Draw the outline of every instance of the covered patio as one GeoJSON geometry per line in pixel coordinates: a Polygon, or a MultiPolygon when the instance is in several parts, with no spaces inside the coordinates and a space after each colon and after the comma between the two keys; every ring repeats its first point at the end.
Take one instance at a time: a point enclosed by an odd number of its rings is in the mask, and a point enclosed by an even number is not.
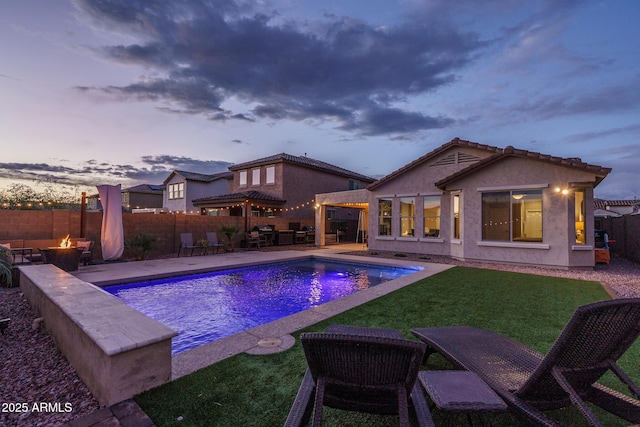
{"type": "Polygon", "coordinates": [[[369,195],[367,189],[354,190],[320,194],[316,194],[316,206],[315,225],[316,229],[315,240],[316,246],[325,246],[331,244],[355,243],[365,245],[367,241],[368,231],[369,195]],[[348,230],[351,238],[347,239],[347,230],[342,229],[344,224],[354,224],[354,230],[348,230]],[[355,242],[353,237],[355,234],[355,242]]]}

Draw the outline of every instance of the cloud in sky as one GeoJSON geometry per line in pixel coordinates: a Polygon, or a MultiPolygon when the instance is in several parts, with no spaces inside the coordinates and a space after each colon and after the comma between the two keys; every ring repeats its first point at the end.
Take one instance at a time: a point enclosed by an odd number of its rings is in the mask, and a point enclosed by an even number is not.
{"type": "Polygon", "coordinates": [[[227,1],[204,2],[195,0],[153,3],[146,2],[82,0],[75,2],[80,11],[91,19],[94,25],[108,26],[130,35],[139,41],[126,45],[103,46],[100,53],[114,62],[140,66],[153,71],[139,80],[123,86],[79,87],[83,91],[99,91],[113,96],[159,103],[165,111],[204,115],[212,120],[223,121],[235,118],[324,122],[331,121],[339,129],[367,136],[399,134],[446,127],[455,122],[454,118],[409,110],[402,105],[407,98],[427,93],[456,81],[456,74],[486,43],[475,33],[432,20],[377,27],[358,19],[327,15],[321,20],[311,24],[280,19],[277,13],[254,8],[254,2],[238,3],[227,1]],[[233,97],[252,107],[242,111],[225,108],[225,102],[233,97]]]}
{"type": "Polygon", "coordinates": [[[150,155],[141,157],[137,165],[125,164],[116,164],[101,162],[94,159],[88,160],[77,167],[63,166],[45,163],[0,163],[0,179],[30,181],[37,183],[47,184],[51,183],[76,186],[91,187],[105,183],[123,183],[123,187],[132,186],[139,182],[152,183],[162,183],[173,170],[184,170],[201,173],[210,174],[226,171],[232,163],[221,161],[205,161],[182,156],[160,155],[154,156],[150,155]]]}
{"type": "Polygon", "coordinates": [[[175,168],[214,174],[229,165],[281,152],[308,156],[376,177],[388,174],[455,137],[502,147],[509,145],[561,157],[578,157],[614,170],[596,190],[599,196],[634,197],[640,175],[633,166],[640,111],[640,27],[636,24],[640,3],[587,0],[535,0],[524,2],[509,0],[343,0],[336,2],[273,0],[188,0],[151,2],[144,0],[69,0],[65,2],[8,1],[0,15],[0,47],[5,59],[0,65],[0,117],[0,136],[4,149],[0,167],[0,179],[46,180],[80,185],[100,183],[161,183],[175,168]]]}

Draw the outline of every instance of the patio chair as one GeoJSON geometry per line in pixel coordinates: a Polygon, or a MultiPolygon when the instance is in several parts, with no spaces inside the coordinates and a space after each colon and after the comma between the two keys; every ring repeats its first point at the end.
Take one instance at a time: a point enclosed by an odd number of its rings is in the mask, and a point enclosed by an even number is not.
{"type": "Polygon", "coordinates": [[[214,248],[216,253],[225,245],[221,243],[219,243],[216,232],[206,232],[206,236],[208,248],[214,248]]]}
{"type": "Polygon", "coordinates": [[[482,329],[466,326],[458,326],[412,329],[412,333],[426,343],[429,349],[440,353],[459,367],[476,373],[500,395],[514,413],[534,425],[560,425],[548,416],[543,411],[575,405],[591,426],[603,425],[594,413],[584,402],[588,402],[633,423],[640,423],[640,389],[621,369],[616,362],[640,335],[640,298],[630,298],[592,303],[578,307],[560,335],[546,356],[502,335],[482,329]],[[608,371],[612,371],[637,398],[630,397],[596,382],[608,371]]]}
{"type": "Polygon", "coordinates": [[[303,333],[300,337],[308,364],[308,368],[284,426],[306,426],[313,412],[313,427],[321,424],[323,406],[352,411],[394,415],[399,415],[401,426],[409,426],[412,420],[420,426],[434,426],[425,397],[416,379],[426,346],[422,343],[405,339],[399,332],[394,330],[335,325],[322,333],[303,333]]]}
{"type": "Polygon", "coordinates": [[[199,249],[201,248],[195,245],[194,245],[192,233],[181,233],[180,236],[180,240],[181,242],[178,254],[179,258],[181,253],[184,249],[185,252],[190,249],[190,255],[192,256],[195,249],[199,249]]]}
{"type": "Polygon", "coordinates": [[[82,250],[82,253],[80,257],[80,261],[85,266],[89,265],[92,261],[93,253],[94,241],[79,241],[75,243],[77,248],[82,250]]]}
{"type": "Polygon", "coordinates": [[[260,248],[260,235],[258,231],[254,231],[246,233],[246,247],[248,251],[252,246],[259,250],[260,248]]]}

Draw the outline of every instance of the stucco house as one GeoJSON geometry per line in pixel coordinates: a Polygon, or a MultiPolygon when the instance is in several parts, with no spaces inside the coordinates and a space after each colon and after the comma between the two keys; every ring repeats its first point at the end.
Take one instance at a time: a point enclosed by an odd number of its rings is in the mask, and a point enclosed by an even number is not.
{"type": "Polygon", "coordinates": [[[463,260],[535,265],[560,268],[585,268],[594,266],[594,189],[612,169],[583,163],[579,158],[563,158],[507,147],[503,149],[456,138],[368,186],[364,191],[318,194],[317,201],[321,206],[316,216],[316,244],[322,246],[324,217],[327,207],[361,203],[368,217],[368,249],[452,256],[463,260]]]}
{"type": "MultiPolygon", "coordinates": [[[[142,184],[126,188],[121,190],[121,201],[123,212],[130,212],[135,209],[148,208],[162,208],[163,204],[163,195],[164,185],[146,184],[142,184]]],[[[87,196],[87,210],[102,210],[102,205],[98,194],[96,193],[91,195],[87,196]]]]}
{"type": "Polygon", "coordinates": [[[164,181],[163,207],[171,213],[200,214],[200,208],[194,206],[192,201],[202,197],[229,193],[231,186],[230,182],[233,178],[233,173],[227,171],[214,174],[204,174],[178,170],[174,170],[164,181]]]}
{"type": "Polygon", "coordinates": [[[375,181],[374,179],[307,156],[296,156],[284,153],[271,156],[262,158],[230,166],[229,170],[233,177],[228,194],[210,195],[193,200],[193,205],[200,210],[201,214],[218,215],[299,218],[315,218],[315,195],[321,193],[363,188],[375,181]]]}

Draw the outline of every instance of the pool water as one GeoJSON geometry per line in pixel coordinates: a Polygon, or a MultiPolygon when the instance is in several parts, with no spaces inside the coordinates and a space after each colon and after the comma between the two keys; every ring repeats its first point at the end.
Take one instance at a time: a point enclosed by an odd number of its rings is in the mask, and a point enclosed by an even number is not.
{"type": "Polygon", "coordinates": [[[418,271],[421,267],[396,268],[366,264],[357,264],[311,258],[307,259],[156,280],[111,286],[103,288],[137,310],[177,331],[179,335],[173,339],[171,351],[175,354],[272,321],[418,271]]]}

